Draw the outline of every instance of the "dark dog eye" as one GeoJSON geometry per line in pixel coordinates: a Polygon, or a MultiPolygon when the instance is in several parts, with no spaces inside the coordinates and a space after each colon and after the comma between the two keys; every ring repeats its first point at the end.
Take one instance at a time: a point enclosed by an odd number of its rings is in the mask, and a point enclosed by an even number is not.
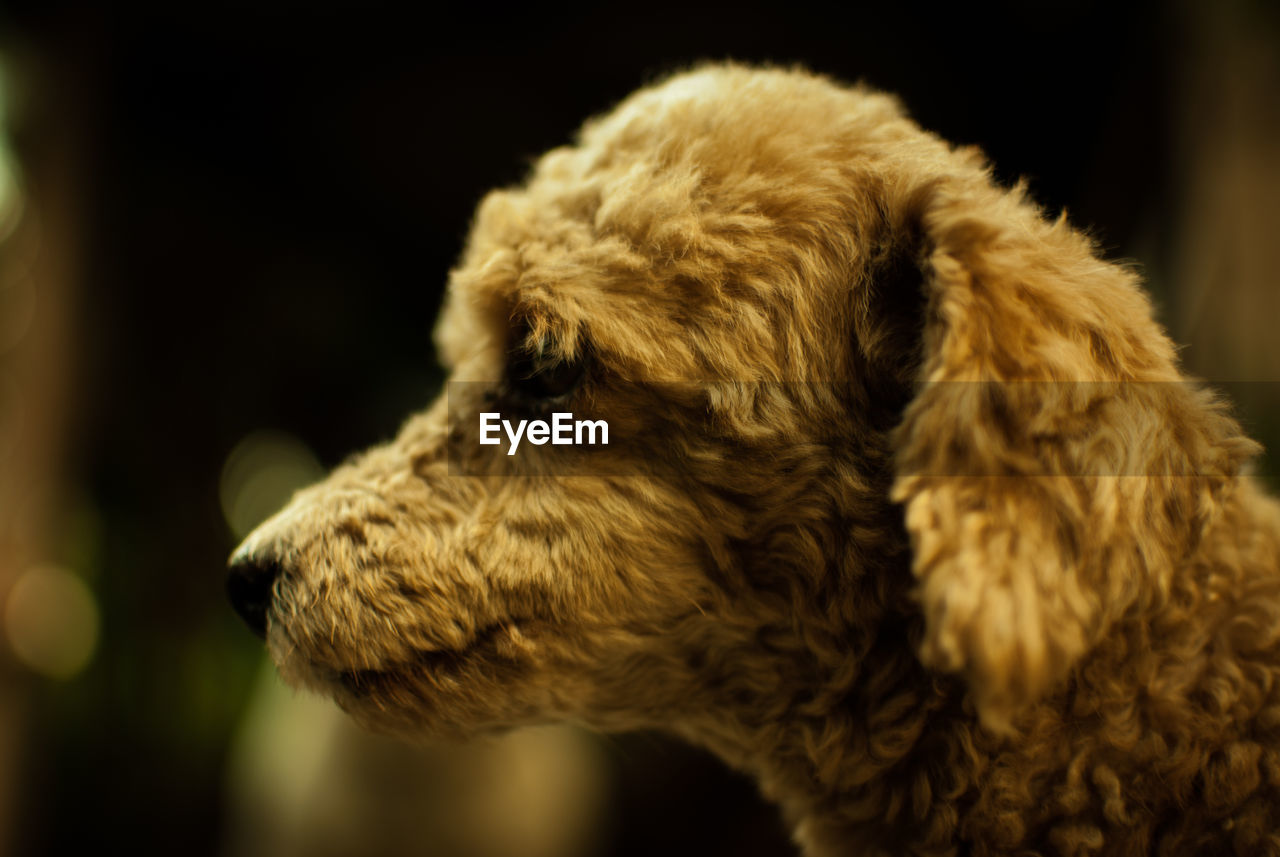
{"type": "Polygon", "coordinates": [[[584,375],[585,365],[583,360],[568,361],[552,358],[540,358],[521,347],[510,355],[508,363],[508,383],[512,392],[530,400],[551,400],[566,396],[574,391],[584,375]]]}

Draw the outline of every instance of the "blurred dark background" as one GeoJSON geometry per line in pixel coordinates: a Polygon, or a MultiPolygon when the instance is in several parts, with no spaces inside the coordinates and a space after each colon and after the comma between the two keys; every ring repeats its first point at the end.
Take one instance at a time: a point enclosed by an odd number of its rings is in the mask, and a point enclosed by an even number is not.
{"type": "MultiPolygon", "coordinates": [[[[391,436],[404,416],[431,401],[442,383],[430,336],[444,281],[483,192],[521,179],[532,159],[636,87],[702,58],[793,63],[897,92],[920,123],[953,141],[981,145],[1007,182],[1026,176],[1036,199],[1090,230],[1110,255],[1139,265],[1192,373],[1225,384],[1252,432],[1271,447],[1280,444],[1280,356],[1272,334],[1280,310],[1280,7],[1264,0],[1215,3],[1087,2],[1034,4],[744,3],[720,8],[661,5],[534,9],[479,3],[411,15],[378,5],[177,4],[4,3],[0,16],[0,605],[0,854],[64,854],[101,842],[142,854],[322,853],[302,832],[314,817],[379,827],[380,835],[327,840],[332,854],[426,853],[411,808],[387,823],[385,804],[343,814],[352,796],[315,797],[318,778],[373,790],[403,755],[325,724],[266,775],[255,751],[292,701],[271,686],[257,641],[239,625],[223,599],[224,559],[242,533],[296,487],[356,450],[391,436]],[[295,827],[281,832],[254,796],[282,770],[293,771],[295,827]]],[[[603,739],[574,733],[533,754],[595,797],[580,842],[561,846],[563,855],[787,854],[786,833],[751,785],[698,754],[651,735],[603,739]]],[[[420,766],[447,793],[466,757],[420,766]]],[[[430,854],[497,854],[462,837],[430,854]]],[[[1258,464],[1275,486],[1275,456],[1258,464]]]]}

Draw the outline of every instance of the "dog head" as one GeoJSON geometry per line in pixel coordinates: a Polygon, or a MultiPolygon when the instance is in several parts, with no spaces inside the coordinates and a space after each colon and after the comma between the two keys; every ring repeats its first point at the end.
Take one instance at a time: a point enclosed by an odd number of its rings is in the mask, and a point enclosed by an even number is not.
{"type": "Polygon", "coordinates": [[[885,623],[906,622],[901,655],[965,677],[979,711],[995,727],[1054,686],[1124,611],[1162,596],[1170,569],[1211,517],[1216,494],[1251,448],[1214,403],[1181,382],[1172,351],[1129,271],[1098,261],[1087,240],[1063,223],[1048,223],[1020,192],[997,188],[976,152],[953,149],[908,121],[891,98],[795,72],[715,65],[641,91],[584,128],[576,145],[547,153],[524,186],[491,194],[481,205],[436,331],[450,391],[386,444],[341,467],[255,531],[233,556],[232,600],[263,633],[285,678],[326,692],[368,724],[402,732],[466,732],[549,719],[578,719],[609,728],[680,725],[736,708],[768,719],[837,675],[847,691],[874,647],[882,660],[885,623]],[[481,446],[478,415],[492,411],[513,422],[567,413],[608,423],[611,441],[584,457],[528,442],[511,455],[481,446]]]}

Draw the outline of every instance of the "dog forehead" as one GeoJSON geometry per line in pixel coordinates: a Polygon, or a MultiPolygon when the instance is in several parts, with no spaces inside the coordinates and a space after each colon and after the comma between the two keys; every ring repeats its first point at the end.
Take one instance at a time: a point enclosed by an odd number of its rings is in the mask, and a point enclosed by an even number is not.
{"type": "MultiPolygon", "coordinates": [[[[850,255],[848,246],[832,252],[832,241],[855,241],[854,230],[837,236],[831,227],[848,219],[858,149],[913,130],[890,97],[837,86],[807,73],[716,65],[685,74],[634,94],[605,116],[587,122],[574,145],[553,150],[539,159],[525,185],[493,192],[480,204],[462,263],[454,273],[451,287],[498,324],[524,314],[554,319],[546,327],[572,339],[583,331],[602,349],[655,371],[682,377],[742,373],[741,366],[755,360],[766,373],[790,312],[830,314],[831,296],[819,292],[831,282],[814,259],[850,255]]],[[[810,318],[802,326],[817,329],[810,318]]]]}

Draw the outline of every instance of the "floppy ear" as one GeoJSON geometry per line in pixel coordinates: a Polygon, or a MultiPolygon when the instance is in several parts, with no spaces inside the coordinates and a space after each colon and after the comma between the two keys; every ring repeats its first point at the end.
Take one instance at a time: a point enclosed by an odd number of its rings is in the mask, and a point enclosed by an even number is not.
{"type": "MultiPolygon", "coordinates": [[[[1021,192],[998,189],[977,167],[967,180],[938,180],[886,205],[900,218],[889,230],[908,239],[923,277],[913,393],[893,436],[896,453],[892,499],[903,505],[925,624],[921,657],[933,667],[964,674],[984,724],[1007,729],[1020,708],[1056,687],[1123,612],[1166,597],[1174,571],[1194,547],[1243,459],[1257,450],[1211,395],[1182,379],[1172,349],[1131,272],[1097,259],[1088,240],[1061,220],[1047,223],[1021,192]]],[[[864,317],[859,335],[878,340],[864,317]]]]}

